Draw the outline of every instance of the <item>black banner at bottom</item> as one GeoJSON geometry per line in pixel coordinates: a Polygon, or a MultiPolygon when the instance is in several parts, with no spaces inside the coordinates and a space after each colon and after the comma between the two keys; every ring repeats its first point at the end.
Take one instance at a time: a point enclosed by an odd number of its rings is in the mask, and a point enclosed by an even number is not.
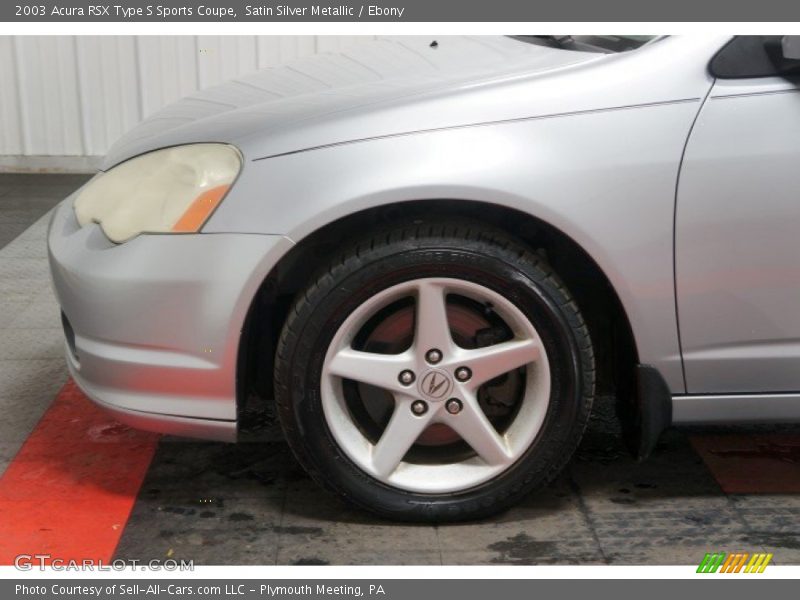
{"type": "Polygon", "coordinates": [[[761,577],[757,575],[741,576],[723,576],[710,574],[690,579],[658,580],[646,579],[628,580],[482,579],[437,580],[417,579],[367,579],[199,580],[185,579],[179,580],[63,579],[0,580],[0,599],[64,600],[146,598],[190,598],[198,600],[227,599],[255,600],[274,599],[280,600],[302,598],[307,600],[368,598],[382,600],[421,600],[427,598],[456,598],[460,600],[513,599],[555,597],[604,599],[609,598],[646,598],[650,600],[674,600],[678,597],[685,599],[710,594],[724,594],[727,600],[752,599],[756,593],[776,598],[793,596],[796,591],[797,581],[761,577]]]}

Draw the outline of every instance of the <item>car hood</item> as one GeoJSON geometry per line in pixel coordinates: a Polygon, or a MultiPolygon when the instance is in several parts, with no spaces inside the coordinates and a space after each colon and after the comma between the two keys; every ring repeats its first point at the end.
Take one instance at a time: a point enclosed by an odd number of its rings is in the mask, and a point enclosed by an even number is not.
{"type": "Polygon", "coordinates": [[[360,43],[338,54],[318,54],[276,67],[265,69],[201,91],[157,111],[116,142],[104,159],[104,170],[128,158],[158,148],[193,142],[222,142],[237,145],[248,160],[361,139],[528,116],[533,107],[515,101],[515,85],[604,58],[608,55],[548,48],[504,37],[400,37],[360,43]]]}

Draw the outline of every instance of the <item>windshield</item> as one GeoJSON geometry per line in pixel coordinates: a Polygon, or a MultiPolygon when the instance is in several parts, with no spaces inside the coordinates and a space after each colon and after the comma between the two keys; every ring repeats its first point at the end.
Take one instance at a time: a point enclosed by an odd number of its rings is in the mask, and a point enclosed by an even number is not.
{"type": "Polygon", "coordinates": [[[657,36],[617,35],[524,35],[520,36],[509,36],[515,39],[528,43],[570,50],[589,52],[612,53],[624,52],[636,49],[657,39],[657,36]]]}

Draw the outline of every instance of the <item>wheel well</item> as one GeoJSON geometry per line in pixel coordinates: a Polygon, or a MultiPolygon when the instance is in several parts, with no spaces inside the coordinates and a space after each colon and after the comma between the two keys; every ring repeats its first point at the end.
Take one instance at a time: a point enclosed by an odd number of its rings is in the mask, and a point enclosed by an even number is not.
{"type": "Polygon", "coordinates": [[[591,257],[573,240],[552,226],[523,212],[488,203],[453,200],[428,200],[386,205],[353,214],[324,226],[303,239],[283,258],[264,281],[252,303],[244,326],[240,343],[238,371],[238,401],[240,424],[246,429],[253,420],[260,420],[272,394],[272,363],[277,341],[294,297],[337,252],[343,243],[374,227],[411,219],[434,219],[455,216],[474,219],[501,229],[544,256],[563,280],[575,299],[587,323],[595,350],[597,365],[597,391],[598,395],[615,394],[620,398],[628,397],[635,381],[635,368],[638,362],[635,343],[627,316],[615,291],[605,275],[591,257]]]}

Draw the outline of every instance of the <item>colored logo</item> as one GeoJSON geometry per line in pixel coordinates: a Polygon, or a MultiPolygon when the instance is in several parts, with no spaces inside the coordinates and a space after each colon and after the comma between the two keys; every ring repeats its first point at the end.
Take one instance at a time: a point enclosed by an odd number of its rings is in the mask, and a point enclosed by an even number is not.
{"type": "Polygon", "coordinates": [[[717,552],[713,553],[706,553],[696,571],[698,573],[763,573],[773,556],[773,553],[734,553],[717,552]]]}

